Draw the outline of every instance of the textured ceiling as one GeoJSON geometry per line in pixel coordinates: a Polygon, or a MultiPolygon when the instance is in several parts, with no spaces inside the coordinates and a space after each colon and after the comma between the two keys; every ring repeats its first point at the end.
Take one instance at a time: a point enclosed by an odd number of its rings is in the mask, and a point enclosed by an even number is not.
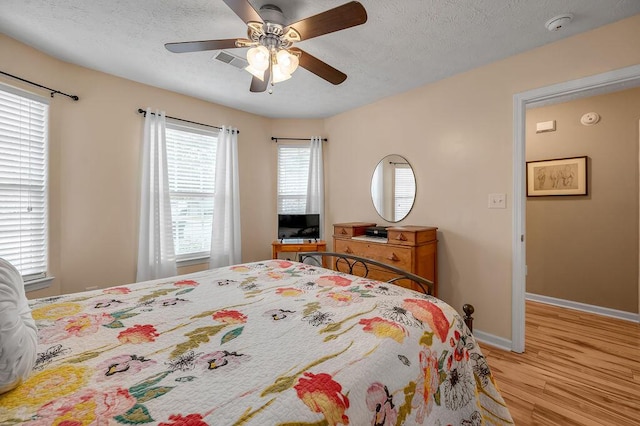
{"type": "MultiPolygon", "coordinates": [[[[220,0],[55,0],[1,0],[0,5],[0,32],[62,60],[122,77],[268,117],[323,118],[570,36],[640,13],[640,0],[441,0],[361,1],[368,13],[368,21],[363,25],[297,43],[299,47],[349,75],[344,83],[336,87],[300,67],[288,81],[276,85],[273,93],[249,93],[251,74],[214,59],[216,51],[178,54],[167,52],[163,43],[186,41],[246,37],[246,25],[220,0]],[[572,12],[574,20],[559,32],[548,32],[544,23],[555,15],[572,12]]],[[[348,0],[249,0],[256,10],[266,3],[279,5],[289,24],[340,5],[348,0]]],[[[247,49],[232,49],[228,52],[244,57],[247,49]]]]}

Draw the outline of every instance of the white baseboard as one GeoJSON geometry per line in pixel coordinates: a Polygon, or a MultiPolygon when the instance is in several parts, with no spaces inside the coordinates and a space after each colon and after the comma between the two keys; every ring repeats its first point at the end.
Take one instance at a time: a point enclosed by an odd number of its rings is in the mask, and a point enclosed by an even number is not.
{"type": "Polygon", "coordinates": [[[476,329],[472,332],[476,341],[507,351],[512,351],[512,340],[507,339],[484,332],[476,329]]]}
{"type": "Polygon", "coordinates": [[[537,302],[549,304],[566,308],[610,317],[633,322],[640,323],[640,314],[603,307],[567,300],[541,295],[526,292],[526,299],[537,302]]]}

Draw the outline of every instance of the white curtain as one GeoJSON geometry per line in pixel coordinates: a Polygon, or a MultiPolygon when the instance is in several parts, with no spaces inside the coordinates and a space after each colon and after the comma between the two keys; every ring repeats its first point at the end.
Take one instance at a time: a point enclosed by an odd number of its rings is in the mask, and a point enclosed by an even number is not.
{"type": "Polygon", "coordinates": [[[324,187],[322,138],[318,136],[311,137],[310,152],[310,157],[307,190],[306,209],[306,213],[316,213],[320,214],[320,238],[322,239],[324,235],[324,187]]]}
{"type": "Polygon", "coordinates": [[[164,111],[152,111],[147,107],[145,118],[142,149],[141,197],[140,208],[138,249],[137,282],[177,275],[172,226],[170,198],[168,181],[165,131],[166,123],[164,111]]]}
{"type": "Polygon", "coordinates": [[[237,149],[238,131],[234,128],[223,126],[218,138],[215,172],[215,189],[212,234],[211,243],[210,268],[214,268],[236,264],[241,262],[241,235],[238,167],[238,153],[237,149]]]}

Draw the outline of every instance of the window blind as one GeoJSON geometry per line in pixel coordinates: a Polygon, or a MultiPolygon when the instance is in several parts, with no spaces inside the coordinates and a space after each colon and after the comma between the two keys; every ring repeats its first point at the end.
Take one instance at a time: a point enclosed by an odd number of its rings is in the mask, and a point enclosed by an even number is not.
{"type": "Polygon", "coordinates": [[[48,192],[47,171],[48,125],[48,104],[45,99],[23,91],[2,85],[0,89],[0,255],[15,266],[26,281],[45,277],[47,270],[48,238],[48,192]]]}
{"type": "Polygon", "coordinates": [[[309,169],[310,151],[310,145],[295,145],[283,144],[278,146],[278,198],[277,203],[278,213],[283,214],[301,214],[305,213],[309,169]]]}
{"type": "Polygon", "coordinates": [[[205,129],[198,126],[185,125],[167,120],[166,136],[167,148],[168,175],[170,192],[175,252],[178,260],[184,260],[206,257],[210,254],[215,182],[215,163],[218,131],[205,129]]]}
{"type": "Polygon", "coordinates": [[[411,168],[407,167],[400,167],[396,166],[394,176],[395,181],[394,200],[394,212],[395,220],[398,221],[404,218],[408,214],[412,207],[415,193],[415,179],[411,168]]]}

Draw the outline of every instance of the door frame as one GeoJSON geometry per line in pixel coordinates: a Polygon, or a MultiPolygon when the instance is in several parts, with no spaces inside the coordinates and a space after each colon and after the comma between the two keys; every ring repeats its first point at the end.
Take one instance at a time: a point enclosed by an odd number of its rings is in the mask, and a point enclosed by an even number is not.
{"type": "Polygon", "coordinates": [[[513,352],[522,353],[525,349],[525,304],[526,282],[526,246],[525,242],[526,232],[526,159],[525,154],[526,142],[525,135],[527,107],[535,107],[593,95],[631,88],[640,85],[640,65],[634,65],[616,70],[518,93],[513,96],[513,200],[512,235],[512,331],[511,348],[513,352]]]}

